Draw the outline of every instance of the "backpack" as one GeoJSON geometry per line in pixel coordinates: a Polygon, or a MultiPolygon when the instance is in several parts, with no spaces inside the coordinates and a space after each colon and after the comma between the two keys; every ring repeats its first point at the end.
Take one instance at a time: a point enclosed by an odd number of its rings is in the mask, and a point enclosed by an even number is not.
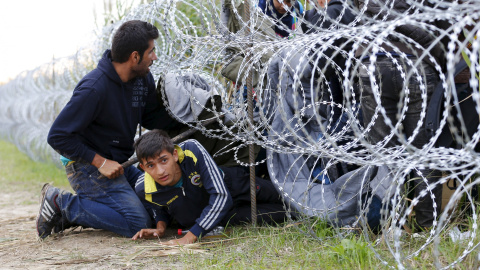
{"type": "MultiPolygon", "coordinates": [[[[453,126],[448,122],[443,128],[440,135],[434,145],[438,147],[455,148],[462,148],[477,131],[479,123],[479,115],[476,109],[476,104],[472,97],[473,90],[469,84],[463,84],[453,90],[455,90],[459,101],[458,105],[466,130],[461,131],[461,121],[458,116],[458,110],[456,106],[448,105],[452,106],[450,114],[453,118],[453,126]],[[452,134],[451,130],[454,126],[458,130],[456,138],[456,134],[452,134]]],[[[440,121],[445,110],[444,105],[445,100],[444,93],[445,89],[440,81],[434,91],[427,107],[426,124],[425,128],[427,133],[433,137],[440,126],[440,121]]],[[[455,65],[454,77],[462,71],[468,67],[467,63],[463,59],[455,65]]],[[[476,152],[480,150],[480,147],[477,143],[475,147],[476,152]]]]}

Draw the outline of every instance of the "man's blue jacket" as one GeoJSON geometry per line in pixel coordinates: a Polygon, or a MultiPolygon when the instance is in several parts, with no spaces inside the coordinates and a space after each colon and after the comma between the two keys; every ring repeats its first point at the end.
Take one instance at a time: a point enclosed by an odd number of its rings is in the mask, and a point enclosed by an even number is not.
{"type": "Polygon", "coordinates": [[[96,153],[106,158],[122,163],[132,156],[134,139],[138,123],[149,129],[158,128],[165,128],[173,124],[173,120],[168,115],[157,99],[154,80],[151,73],[144,77],[138,77],[126,83],[122,82],[112,63],[110,50],[106,50],[96,69],[87,74],[77,85],[70,100],[53,123],[47,138],[48,142],[55,150],[68,159],[91,163],[96,153]]]}

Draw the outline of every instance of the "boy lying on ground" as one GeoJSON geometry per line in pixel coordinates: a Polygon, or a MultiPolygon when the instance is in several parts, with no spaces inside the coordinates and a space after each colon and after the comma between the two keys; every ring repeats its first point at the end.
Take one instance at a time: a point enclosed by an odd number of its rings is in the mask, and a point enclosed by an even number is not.
{"type": "MultiPolygon", "coordinates": [[[[135,143],[134,147],[141,167],[145,172],[144,176],[139,177],[135,188],[138,195],[155,222],[157,228],[145,228],[136,233],[132,239],[162,237],[169,222],[174,218],[180,226],[190,229],[188,233],[182,238],[169,241],[164,244],[179,245],[194,243],[200,237],[206,234],[218,225],[224,226],[237,224],[249,221],[251,217],[250,204],[250,192],[249,175],[243,167],[218,167],[202,146],[196,140],[188,140],[175,146],[166,133],[160,130],[152,130],[139,138],[135,143]]],[[[284,222],[286,218],[286,213],[279,195],[271,182],[257,177],[256,182],[256,187],[258,223],[272,224],[284,222]]]]}

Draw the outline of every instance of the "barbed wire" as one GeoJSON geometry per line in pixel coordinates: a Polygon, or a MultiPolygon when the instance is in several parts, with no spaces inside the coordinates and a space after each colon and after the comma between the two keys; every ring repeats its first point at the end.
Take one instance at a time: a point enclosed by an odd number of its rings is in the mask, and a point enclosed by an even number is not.
{"type": "Polygon", "coordinates": [[[196,95],[189,96],[191,106],[198,106],[218,119],[219,126],[212,128],[201,126],[199,117],[188,121],[178,115],[168,102],[170,93],[166,83],[162,88],[162,101],[177,121],[201,130],[207,137],[223,139],[243,144],[216,154],[230,154],[239,164],[247,165],[236,156],[239,149],[254,144],[267,150],[267,159],[256,161],[255,165],[267,163],[269,175],[281,194],[291,215],[302,221],[301,229],[319,240],[316,229],[323,221],[331,225],[338,237],[348,237],[346,231],[361,232],[378,259],[390,267],[408,268],[412,259],[432,246],[436,268],[448,268],[457,264],[478,248],[476,203],[480,159],[478,154],[480,101],[479,89],[480,63],[479,59],[480,1],[403,1],[405,9],[399,9],[395,1],[329,1],[325,9],[312,2],[301,2],[310,10],[303,14],[287,11],[285,15],[275,15],[274,6],[267,4],[265,12],[253,1],[250,20],[243,20],[242,1],[234,0],[215,1],[157,0],[134,8],[120,20],[102,29],[95,44],[71,57],[55,60],[34,70],[25,72],[0,88],[0,136],[14,143],[35,160],[59,162],[58,156],[46,143],[46,136],[55,117],[68,101],[77,82],[92,69],[104,50],[108,48],[114,32],[125,20],[138,19],[151,22],[159,28],[160,36],[156,41],[156,51],[159,58],[150,69],[156,80],[170,75],[198,88],[200,78],[208,84],[212,102],[210,107],[196,95]],[[471,222],[463,228],[471,234],[464,239],[463,254],[448,260],[442,247],[451,227],[457,224],[459,217],[471,222]],[[415,218],[425,209],[431,214],[431,223],[413,246],[403,244],[411,234],[415,218]],[[457,183],[454,192],[442,208],[439,198],[438,187],[446,188],[446,183],[457,183]],[[249,121],[246,114],[246,91],[254,91],[254,122],[249,121]],[[277,22],[289,15],[296,19],[297,27],[289,28],[277,22]],[[459,83],[456,69],[463,60],[467,79],[459,83]],[[253,73],[254,89],[248,89],[245,82],[249,73],[253,73]],[[283,38],[274,33],[275,26],[289,34],[283,38]],[[328,12],[335,4],[339,13],[333,17],[328,12]],[[392,256],[387,258],[379,250],[386,247],[392,256]],[[217,108],[213,100],[220,96],[222,108],[217,108]],[[317,21],[306,15],[318,14],[317,21]],[[246,36],[246,26],[252,34],[246,36]],[[431,205],[424,209],[426,200],[431,205]]]}

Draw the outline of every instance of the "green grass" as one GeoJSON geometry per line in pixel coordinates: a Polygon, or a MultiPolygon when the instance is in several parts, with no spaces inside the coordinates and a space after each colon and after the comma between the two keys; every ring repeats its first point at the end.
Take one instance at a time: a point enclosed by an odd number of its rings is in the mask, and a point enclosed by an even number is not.
{"type": "MultiPolygon", "coordinates": [[[[169,265],[175,268],[196,269],[380,269],[387,268],[377,256],[383,259],[396,269],[396,263],[385,241],[379,241],[373,249],[370,245],[377,239],[385,239],[382,235],[377,236],[372,234],[368,235],[371,240],[367,242],[363,235],[354,232],[346,235],[345,230],[329,227],[326,223],[309,219],[297,226],[285,225],[274,227],[260,227],[244,226],[228,228],[229,232],[226,238],[215,240],[203,239],[200,248],[207,251],[203,254],[191,254],[186,253],[164,257],[152,257],[161,265],[169,265]],[[343,237],[338,237],[338,232],[342,232],[343,237]]],[[[34,162],[16,148],[13,144],[0,140],[0,183],[3,193],[9,193],[23,191],[39,193],[43,183],[50,182],[59,187],[70,189],[64,171],[51,164],[34,162]]],[[[442,266],[446,266],[460,257],[466,248],[468,242],[456,243],[451,241],[446,230],[439,236],[441,240],[438,249],[439,254],[438,260],[442,266]]],[[[401,261],[407,269],[435,269],[434,245],[430,244],[417,255],[401,261]]],[[[425,238],[415,238],[403,231],[401,239],[402,252],[404,257],[419,249],[425,242],[425,238]]],[[[457,269],[479,269],[478,250],[467,255],[465,259],[453,268],[457,269]]],[[[136,243],[125,240],[125,255],[134,253],[133,245],[147,246],[151,244],[155,245],[157,241],[141,241],[136,243]]],[[[462,224],[464,228],[472,228],[472,220],[467,218],[456,221],[449,226],[462,224]]],[[[37,203],[28,198],[24,198],[24,204],[37,203]]],[[[134,258],[135,262],[141,265],[145,258],[134,258]]],[[[477,245],[480,236],[479,231],[472,245],[477,245]]],[[[389,244],[393,249],[393,241],[389,244]]]]}
{"type": "MultiPolygon", "coordinates": [[[[331,269],[388,269],[383,260],[395,269],[397,265],[382,235],[369,235],[370,241],[366,241],[363,235],[357,233],[353,230],[347,234],[341,229],[335,229],[327,226],[321,222],[315,223],[310,220],[295,226],[265,227],[255,227],[249,226],[232,228],[227,239],[223,241],[203,242],[202,248],[209,250],[208,255],[181,255],[171,259],[179,262],[188,269],[331,269]],[[315,238],[303,232],[309,231],[318,238],[315,238]],[[377,243],[375,247],[370,246],[378,239],[382,240],[377,243]],[[339,237],[337,232],[342,232],[343,236],[339,237]],[[309,229],[306,224],[314,224],[309,229]]],[[[415,237],[402,230],[401,247],[403,256],[402,265],[408,269],[433,269],[437,260],[443,268],[461,256],[467,246],[467,242],[454,243],[449,238],[448,231],[443,233],[439,236],[441,240],[438,246],[438,258],[434,257],[434,247],[432,243],[413,257],[405,258],[423,246],[427,237],[415,237]]],[[[480,265],[477,256],[479,251],[473,251],[462,261],[454,266],[454,269],[477,269],[480,265]]],[[[478,244],[478,232],[473,245],[478,244]]],[[[388,243],[393,249],[393,240],[388,243]]]]}
{"type": "Polygon", "coordinates": [[[56,186],[69,189],[69,184],[65,174],[65,171],[60,169],[50,162],[50,164],[35,162],[30,159],[27,155],[19,151],[16,146],[6,141],[0,140],[0,183],[2,187],[2,192],[26,191],[31,192],[39,192],[44,183],[49,182],[53,183],[56,186]]]}

